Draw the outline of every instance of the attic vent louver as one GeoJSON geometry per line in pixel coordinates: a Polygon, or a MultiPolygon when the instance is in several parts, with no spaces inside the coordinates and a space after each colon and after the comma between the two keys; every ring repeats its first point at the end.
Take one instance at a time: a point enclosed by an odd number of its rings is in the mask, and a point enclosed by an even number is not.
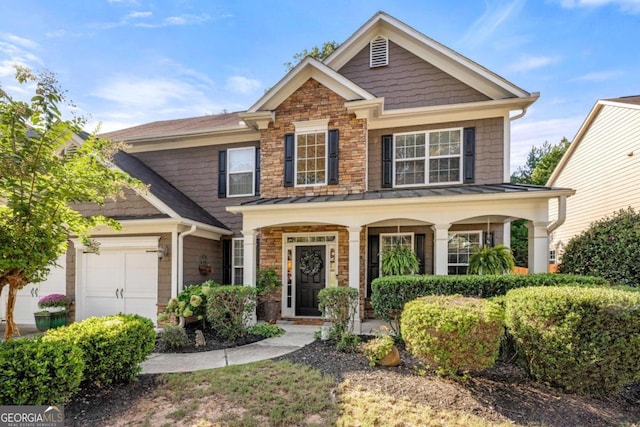
{"type": "Polygon", "coordinates": [[[381,36],[378,36],[370,42],[370,66],[371,68],[383,66],[388,66],[388,39],[381,36]]]}

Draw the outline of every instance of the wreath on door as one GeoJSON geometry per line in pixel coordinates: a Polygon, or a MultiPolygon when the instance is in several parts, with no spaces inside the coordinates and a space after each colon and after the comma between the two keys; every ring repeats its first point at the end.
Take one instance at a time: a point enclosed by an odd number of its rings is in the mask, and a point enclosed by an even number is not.
{"type": "Polygon", "coordinates": [[[313,276],[317,274],[322,268],[323,264],[321,257],[316,253],[308,252],[301,256],[300,263],[300,268],[301,272],[307,275],[313,276]]]}

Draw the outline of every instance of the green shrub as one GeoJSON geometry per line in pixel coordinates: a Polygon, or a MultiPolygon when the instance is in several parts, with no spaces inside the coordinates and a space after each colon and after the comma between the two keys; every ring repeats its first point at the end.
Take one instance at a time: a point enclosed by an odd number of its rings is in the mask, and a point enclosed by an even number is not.
{"type": "Polygon", "coordinates": [[[285,333],[284,329],[277,325],[268,323],[259,323],[249,328],[248,332],[252,335],[261,336],[265,338],[269,338],[281,336],[285,333]]]}
{"type": "Polygon", "coordinates": [[[640,265],[638,261],[640,257],[640,214],[631,209],[617,211],[611,216],[594,222],[583,232],[569,241],[562,256],[562,262],[559,267],[559,271],[563,273],[581,274],[602,277],[613,283],[631,286],[640,287],[640,265]]]}
{"type": "Polygon", "coordinates": [[[82,350],[69,341],[63,340],[53,340],[45,341],[40,337],[32,339],[24,338],[0,342],[0,405],[39,405],[62,404],[67,400],[77,391],[82,380],[84,365],[82,350]]]}
{"type": "Polygon", "coordinates": [[[494,364],[498,356],[502,337],[504,333],[503,311],[499,304],[484,299],[453,296],[429,296],[407,303],[401,319],[404,340],[410,352],[417,357],[435,367],[438,373],[452,376],[465,375],[469,372],[489,368],[494,364]]]}
{"type": "Polygon", "coordinates": [[[257,271],[256,278],[256,288],[259,295],[268,295],[274,293],[280,289],[282,285],[275,270],[276,269],[261,269],[257,271]]]}
{"type": "Polygon", "coordinates": [[[373,366],[378,362],[390,353],[395,345],[393,337],[389,335],[381,335],[367,342],[362,345],[362,350],[364,355],[369,362],[369,366],[373,366]]]}
{"type": "Polygon", "coordinates": [[[640,293],[613,289],[564,287],[560,288],[530,288],[513,290],[508,293],[506,299],[506,322],[509,332],[513,336],[517,348],[531,375],[537,379],[572,392],[589,395],[604,395],[616,391],[620,386],[640,380],[640,293]]]}
{"type": "Polygon", "coordinates": [[[361,340],[359,336],[351,333],[344,333],[339,341],[336,346],[336,349],[341,352],[349,353],[353,353],[357,352],[361,344],[361,340]]]}
{"type": "Polygon", "coordinates": [[[419,297],[430,295],[450,295],[459,294],[465,296],[487,298],[506,294],[511,289],[534,286],[554,286],[574,284],[579,285],[607,285],[607,281],[601,278],[560,274],[547,274],[513,275],[466,275],[446,276],[424,275],[394,276],[377,278],[372,283],[372,306],[377,316],[388,322],[397,335],[400,335],[399,319],[405,304],[419,297]]]}
{"type": "Polygon", "coordinates": [[[467,272],[469,274],[489,275],[510,274],[514,266],[514,258],[509,248],[501,244],[493,247],[484,245],[476,252],[471,255],[469,259],[469,264],[467,272]]]}
{"type": "Polygon", "coordinates": [[[162,350],[164,351],[175,350],[180,349],[189,344],[190,342],[184,327],[178,325],[172,326],[174,325],[166,327],[158,333],[157,339],[162,350]]]}
{"type": "Polygon", "coordinates": [[[396,275],[413,274],[419,271],[419,260],[412,249],[397,243],[393,248],[382,253],[381,262],[381,270],[384,275],[396,275]]]}
{"type": "Polygon", "coordinates": [[[231,341],[244,336],[248,333],[247,324],[256,305],[257,297],[257,292],[255,287],[236,286],[219,286],[212,289],[207,302],[206,315],[212,329],[217,339],[221,341],[231,341]]]}
{"type": "Polygon", "coordinates": [[[121,314],[107,317],[92,317],[65,327],[48,330],[43,339],[46,342],[57,342],[65,340],[76,345],[82,349],[85,365],[84,380],[97,385],[125,382],[133,380],[141,370],[140,365],[154,350],[156,335],[152,321],[139,315],[127,315],[121,314]]]}
{"type": "Polygon", "coordinates": [[[342,336],[353,329],[353,324],[358,303],[358,290],[350,287],[331,287],[322,289],[318,294],[320,312],[332,322],[330,333],[340,342],[342,336]]]}
{"type": "Polygon", "coordinates": [[[195,316],[200,320],[204,320],[206,312],[206,307],[207,299],[211,293],[212,289],[219,285],[211,279],[200,284],[196,284],[188,285],[178,294],[177,298],[170,299],[165,310],[165,315],[173,314],[178,317],[185,317],[195,316]]]}

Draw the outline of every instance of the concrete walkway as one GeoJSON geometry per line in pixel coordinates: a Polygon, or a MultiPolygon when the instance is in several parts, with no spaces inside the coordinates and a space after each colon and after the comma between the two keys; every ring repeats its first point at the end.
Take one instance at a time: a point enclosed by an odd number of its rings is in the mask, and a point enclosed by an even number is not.
{"type": "Polygon", "coordinates": [[[274,358],[297,350],[314,341],[314,333],[319,330],[319,326],[279,324],[286,332],[282,337],[269,338],[255,343],[233,348],[194,353],[154,353],[141,365],[143,374],[186,372],[244,364],[274,358]]]}

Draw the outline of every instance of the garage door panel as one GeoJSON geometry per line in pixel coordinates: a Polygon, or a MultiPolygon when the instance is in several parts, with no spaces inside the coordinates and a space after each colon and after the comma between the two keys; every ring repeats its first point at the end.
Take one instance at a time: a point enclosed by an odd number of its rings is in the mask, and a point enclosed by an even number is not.
{"type": "Polygon", "coordinates": [[[115,251],[101,251],[101,254],[85,254],[86,268],[85,272],[86,292],[86,297],[115,297],[115,290],[122,287],[121,279],[122,263],[122,254],[115,251]]]}
{"type": "Polygon", "coordinates": [[[156,253],[125,253],[125,279],[126,297],[150,297],[156,293],[158,272],[157,274],[157,264],[158,262],[156,253]]]}
{"type": "Polygon", "coordinates": [[[138,314],[145,317],[151,319],[155,324],[157,313],[156,302],[154,298],[130,297],[126,296],[124,300],[124,306],[123,313],[138,314]]]}
{"type": "Polygon", "coordinates": [[[86,307],[86,317],[101,316],[108,316],[117,314],[121,311],[117,303],[115,296],[109,297],[98,297],[94,296],[92,297],[87,297],[85,301],[86,307]]]}

